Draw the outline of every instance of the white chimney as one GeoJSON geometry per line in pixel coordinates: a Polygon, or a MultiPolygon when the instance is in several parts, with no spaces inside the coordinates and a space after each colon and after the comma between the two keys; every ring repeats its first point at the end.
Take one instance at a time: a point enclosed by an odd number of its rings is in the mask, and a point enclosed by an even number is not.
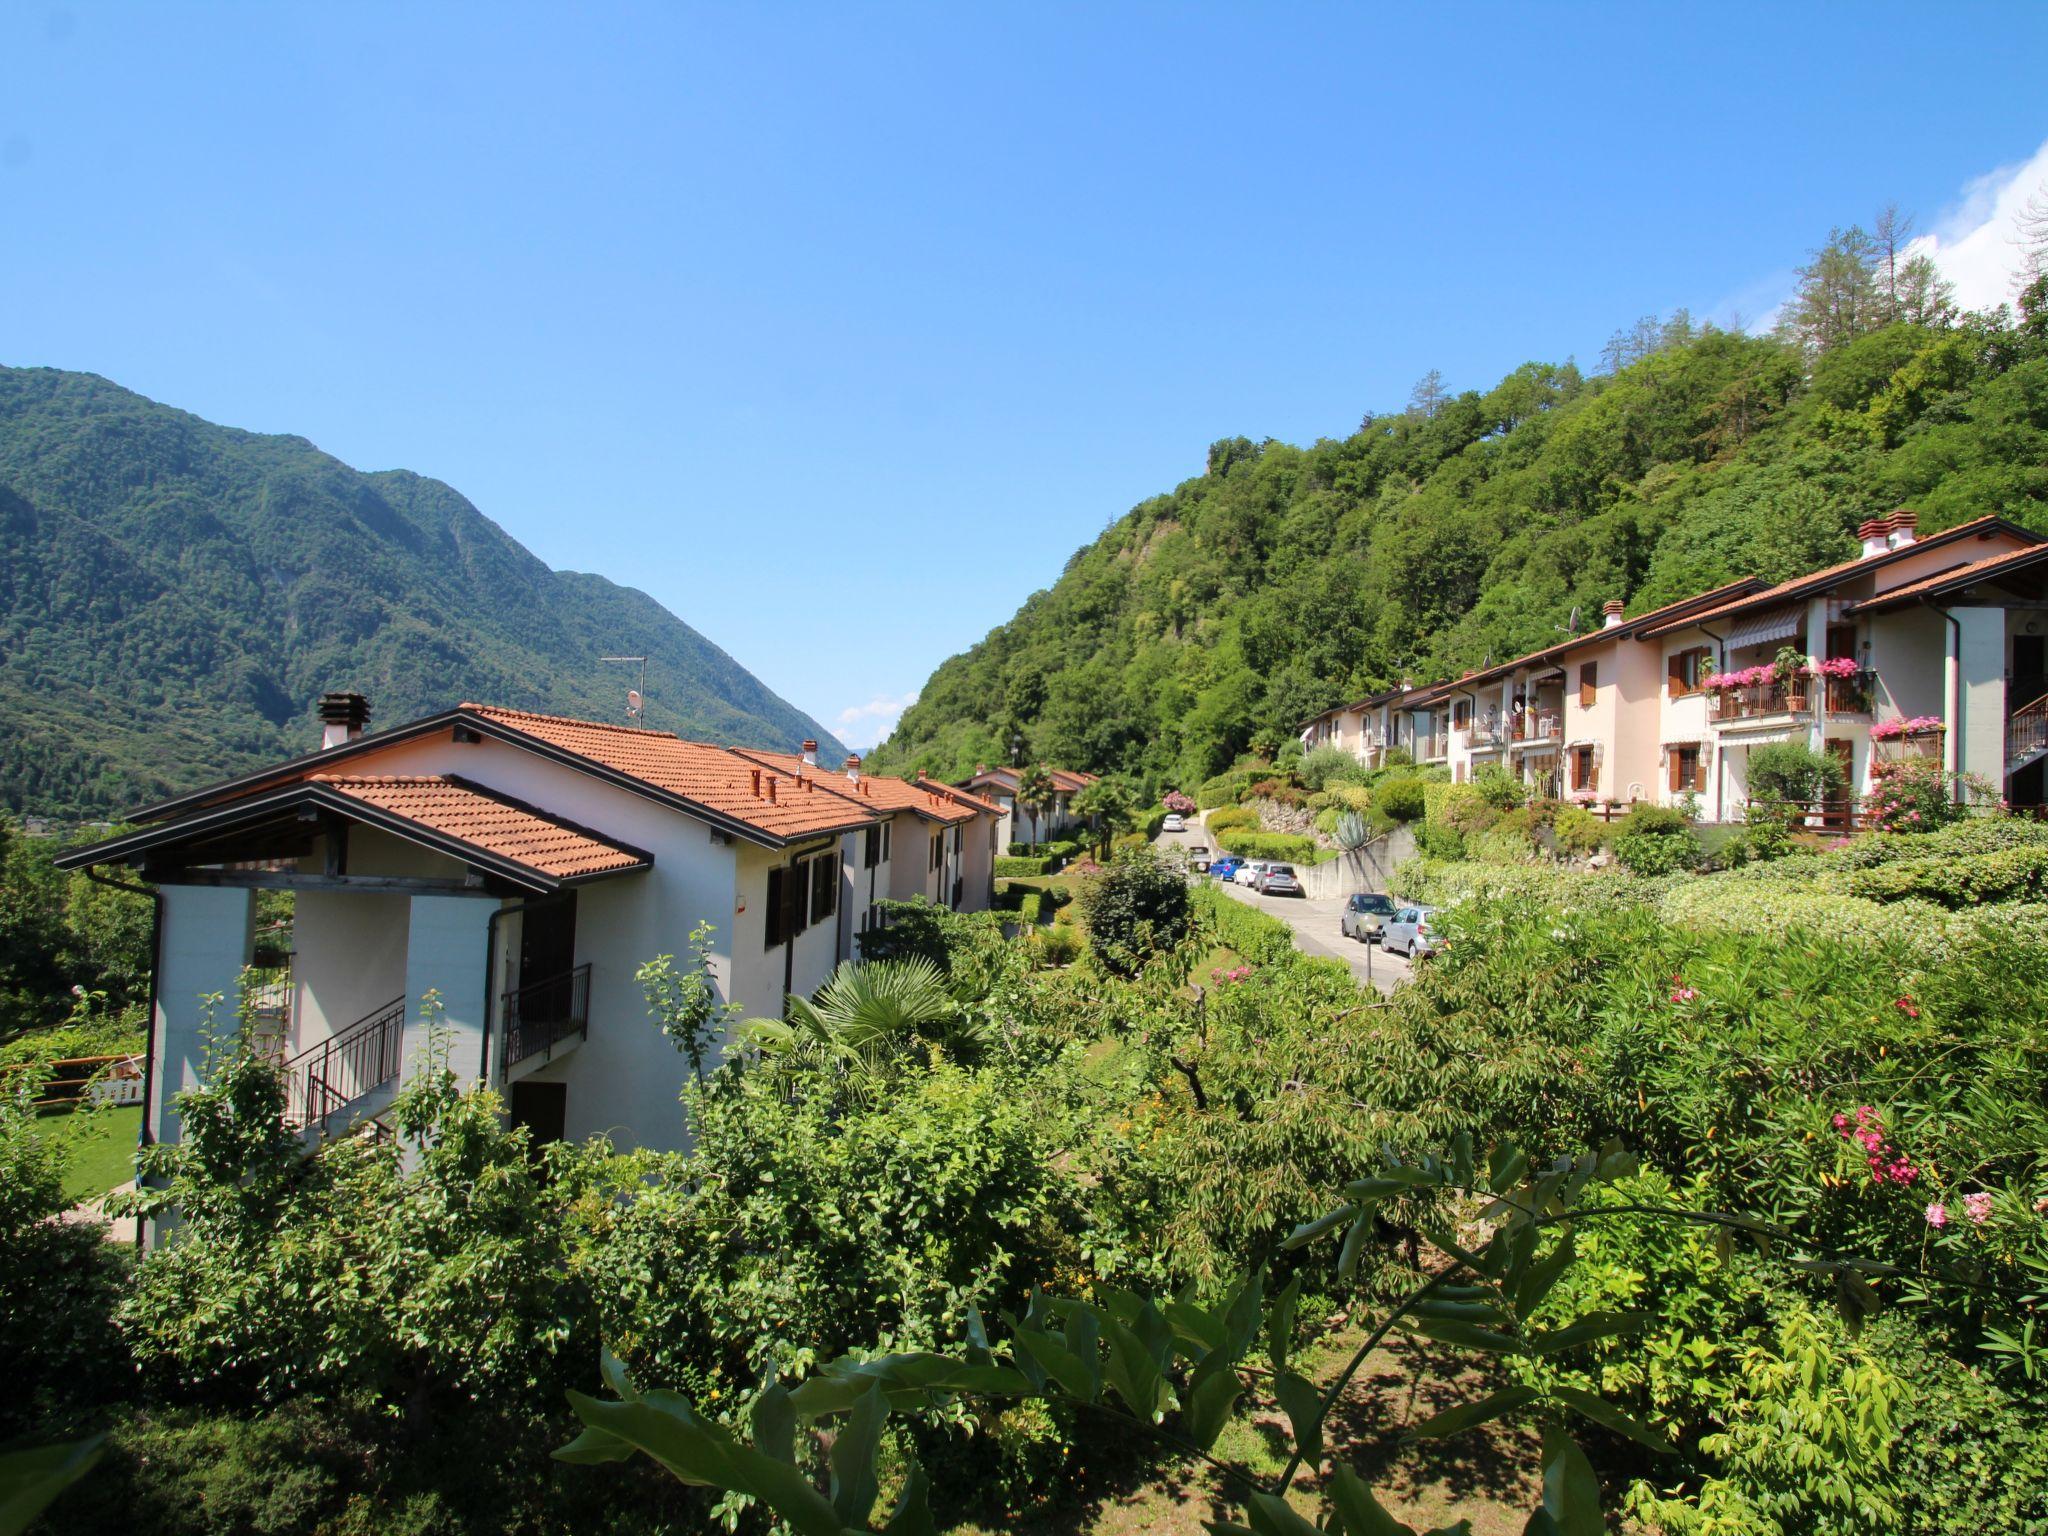
{"type": "Polygon", "coordinates": [[[811,739],[805,739],[802,744],[802,762],[805,768],[815,768],[817,764],[818,741],[811,739]]]}
{"type": "Polygon", "coordinates": [[[1910,509],[1900,509],[1889,519],[1891,548],[1911,546],[1917,542],[1917,513],[1910,509]]]}
{"type": "Polygon", "coordinates": [[[1891,524],[1887,519],[1867,519],[1858,526],[1857,532],[1861,545],[1861,558],[1867,558],[1885,553],[1889,549],[1888,536],[1891,524]]]}
{"type": "Polygon", "coordinates": [[[861,757],[857,754],[849,754],[845,760],[845,773],[849,781],[858,784],[861,776],[861,757]]]}
{"type": "Polygon", "coordinates": [[[1623,617],[1624,603],[1618,600],[1607,600],[1603,606],[1603,629],[1612,629],[1620,627],[1624,621],[1623,617]]]}
{"type": "Polygon", "coordinates": [[[370,718],[370,710],[366,697],[355,693],[326,693],[319,700],[318,711],[323,727],[322,750],[343,745],[360,737],[370,718]]]}

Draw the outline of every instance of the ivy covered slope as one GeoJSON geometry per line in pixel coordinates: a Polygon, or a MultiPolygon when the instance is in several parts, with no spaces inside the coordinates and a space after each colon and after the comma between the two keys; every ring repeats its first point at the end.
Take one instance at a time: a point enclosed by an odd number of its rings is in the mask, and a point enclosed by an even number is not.
{"type": "Polygon", "coordinates": [[[1775,580],[1855,553],[1855,524],[1910,503],[1927,531],[1992,511],[2048,532],[2048,303],[2035,303],[2020,317],[1968,317],[1935,325],[1898,323],[1823,344],[1696,329],[1684,318],[1625,337],[1613,370],[1587,378],[1571,365],[1525,364],[1489,391],[1447,396],[1430,384],[1404,414],[1368,419],[1353,437],[1301,447],[1236,439],[1212,447],[1206,474],[1135,508],[1070,560],[1062,577],[971,650],[942,664],[879,758],[950,774],[1010,758],[1010,739],[1022,733],[1031,759],[1185,785],[1201,781],[1262,737],[1277,743],[1305,716],[1408,677],[1421,681],[1554,642],[1576,609],[1582,629],[1615,597],[1637,610],[1752,572],[1775,580]]]}
{"type": "Polygon", "coordinates": [[[0,806],[61,816],[105,813],[317,744],[311,704],[326,689],[360,690],[371,698],[377,723],[391,724],[467,699],[616,718],[629,675],[597,660],[603,653],[650,656],[649,724],[712,740],[778,747],[829,734],[649,597],[594,575],[552,571],[446,484],[404,471],[359,473],[296,437],[259,435],[213,425],[84,373],[0,367],[0,806]]]}

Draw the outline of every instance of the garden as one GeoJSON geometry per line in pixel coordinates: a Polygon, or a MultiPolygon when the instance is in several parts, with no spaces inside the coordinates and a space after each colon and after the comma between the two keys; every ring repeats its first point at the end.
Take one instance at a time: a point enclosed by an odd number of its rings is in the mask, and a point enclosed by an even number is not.
{"type": "MultiPolygon", "coordinates": [[[[1472,786],[1428,786],[1402,895],[1439,903],[1451,944],[1384,1002],[1292,947],[1286,927],[1131,847],[1073,886],[1075,953],[1052,965],[1004,921],[904,906],[858,962],[782,1021],[748,1024],[683,1098],[695,1142],[686,1155],[528,1142],[490,1096],[424,1073],[397,1112],[397,1142],[345,1141],[302,1161],[282,1126],[282,1091],[262,1058],[225,1048],[186,1106],[188,1139],[152,1158],[180,1239],[140,1259],[49,1217],[67,1201],[45,1124],[14,1104],[0,1119],[0,1343],[15,1372],[2,1435],[43,1445],[96,1440],[98,1460],[42,1517],[51,1532],[849,1531],[1402,1530],[1730,1533],[1979,1532],[2048,1529],[2048,1136],[2044,828],[1999,815],[1851,840],[1625,862],[1601,851],[1625,837],[1684,841],[1691,828],[1614,827],[1580,853],[1566,808],[1473,807],[1472,786]]],[[[688,1047],[703,1028],[684,958],[649,969],[651,1021],[688,1047]]]]}

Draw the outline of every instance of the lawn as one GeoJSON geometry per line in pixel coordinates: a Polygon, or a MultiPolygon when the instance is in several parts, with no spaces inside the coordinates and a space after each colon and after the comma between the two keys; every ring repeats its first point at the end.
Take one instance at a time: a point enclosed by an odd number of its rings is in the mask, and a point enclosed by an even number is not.
{"type": "Polygon", "coordinates": [[[53,1115],[40,1122],[44,1133],[63,1149],[65,1157],[64,1194],[75,1203],[93,1199],[130,1181],[134,1176],[133,1162],[137,1145],[141,1114],[139,1105],[53,1115]]]}

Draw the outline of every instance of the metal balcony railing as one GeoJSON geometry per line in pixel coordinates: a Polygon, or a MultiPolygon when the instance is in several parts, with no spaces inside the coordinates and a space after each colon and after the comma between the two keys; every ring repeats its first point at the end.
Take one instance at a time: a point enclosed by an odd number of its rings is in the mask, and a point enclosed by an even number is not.
{"type": "Polygon", "coordinates": [[[506,1044],[502,1060],[507,1069],[537,1055],[548,1055],[563,1041],[587,1033],[590,966],[586,965],[504,992],[501,1002],[506,1044]]]}
{"type": "Polygon", "coordinates": [[[402,1061],[405,999],[401,996],[280,1064],[287,1092],[287,1119],[301,1130],[317,1124],[324,1133],[337,1113],[398,1077],[402,1061]]]}
{"type": "Polygon", "coordinates": [[[1558,738],[1561,733],[1561,716],[1555,711],[1542,710],[1533,712],[1516,713],[1509,721],[1509,737],[1514,742],[1550,740],[1558,738]]]}
{"type": "Polygon", "coordinates": [[[1846,676],[1826,678],[1825,708],[1829,714],[1866,714],[1874,712],[1876,691],[1876,673],[1868,668],[1846,676]]]}

